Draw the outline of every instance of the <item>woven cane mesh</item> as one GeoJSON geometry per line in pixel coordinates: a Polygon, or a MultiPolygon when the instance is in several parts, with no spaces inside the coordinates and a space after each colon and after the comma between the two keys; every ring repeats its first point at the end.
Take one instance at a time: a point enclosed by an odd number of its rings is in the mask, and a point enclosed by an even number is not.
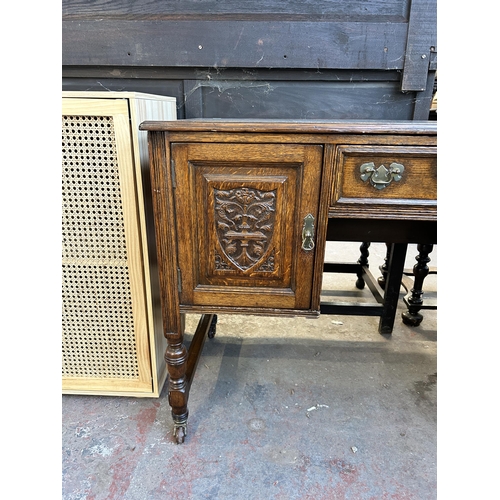
{"type": "Polygon", "coordinates": [[[63,244],[63,377],[104,378],[120,378],[135,379],[139,377],[129,276],[114,128],[112,117],[93,116],[63,116],[62,124],[63,244]]]}

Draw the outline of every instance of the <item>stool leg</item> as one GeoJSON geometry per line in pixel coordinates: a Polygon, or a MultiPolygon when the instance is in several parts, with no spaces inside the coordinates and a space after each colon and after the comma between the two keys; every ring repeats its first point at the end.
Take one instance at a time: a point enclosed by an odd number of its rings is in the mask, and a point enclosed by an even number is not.
{"type": "Polygon", "coordinates": [[[388,264],[390,257],[391,245],[387,243],[386,244],[387,249],[386,252],[386,256],[385,256],[383,265],[380,266],[379,269],[382,274],[377,280],[379,285],[382,289],[385,289],[385,287],[388,271],[388,264]]]}
{"type": "Polygon", "coordinates": [[[218,318],[217,315],[214,314],[212,319],[210,327],[208,331],[208,337],[209,339],[213,339],[216,333],[216,327],[218,318]]]}
{"type": "Polygon", "coordinates": [[[418,326],[422,322],[423,316],[419,312],[423,304],[423,284],[425,279],[429,272],[429,268],[427,265],[431,260],[428,256],[433,250],[433,244],[418,244],[417,246],[418,254],[416,258],[417,264],[413,267],[414,281],[414,285],[409,295],[405,298],[405,302],[408,306],[408,310],[402,314],[402,319],[405,324],[411,326],[418,326]]]}
{"type": "Polygon", "coordinates": [[[385,286],[383,314],[380,319],[379,326],[379,332],[382,334],[391,334],[393,329],[398,302],[404,268],[407,249],[407,244],[397,243],[391,245],[388,264],[388,269],[385,286]]]}
{"type": "MultiPolygon", "coordinates": [[[[363,242],[360,247],[360,251],[361,253],[360,257],[357,262],[359,265],[368,267],[368,261],[369,253],[368,249],[371,243],[369,242],[363,242]]],[[[356,273],[358,278],[355,285],[358,289],[362,290],[365,286],[365,282],[363,278],[363,272],[359,271],[361,272],[356,273]]]]}

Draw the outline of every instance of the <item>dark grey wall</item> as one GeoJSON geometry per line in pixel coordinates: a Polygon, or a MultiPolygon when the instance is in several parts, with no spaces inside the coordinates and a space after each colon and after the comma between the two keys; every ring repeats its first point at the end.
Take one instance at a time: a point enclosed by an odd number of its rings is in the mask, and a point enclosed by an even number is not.
{"type": "Polygon", "coordinates": [[[178,118],[202,117],[237,118],[428,119],[436,65],[436,0],[255,0],[251,2],[240,0],[126,0],[106,1],[63,0],[62,34],[63,90],[128,90],[175,96],[178,103],[178,118]]]}

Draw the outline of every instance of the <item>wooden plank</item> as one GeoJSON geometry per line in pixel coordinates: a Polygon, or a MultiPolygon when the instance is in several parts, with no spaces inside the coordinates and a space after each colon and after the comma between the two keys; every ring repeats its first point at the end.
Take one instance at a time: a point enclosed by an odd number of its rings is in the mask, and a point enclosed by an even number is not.
{"type": "Polygon", "coordinates": [[[426,119],[428,95],[412,95],[407,92],[421,92],[429,85],[428,73],[436,70],[436,0],[286,0],[257,0],[250,2],[239,0],[161,0],[125,0],[107,1],[62,0],[62,55],[64,82],[73,85],[65,74],[96,75],[96,82],[86,81],[94,89],[122,90],[121,83],[133,89],[178,97],[179,118],[195,116],[262,116],[290,118],[305,118],[305,108],[316,110],[316,114],[308,118],[323,118],[426,119]],[[333,81],[333,77],[343,80],[352,71],[352,77],[379,81],[383,72],[399,78],[403,68],[404,74],[398,90],[392,89],[390,101],[378,100],[378,109],[368,101],[359,105],[341,90],[335,106],[320,106],[314,98],[315,88],[282,89],[285,95],[262,99],[252,95],[253,88],[242,89],[239,101],[219,99],[210,84],[222,80],[288,80],[333,81]],[[203,80],[209,83],[190,96],[197,101],[183,103],[182,82],[173,80],[192,80],[191,90],[203,80]],[[303,91],[315,102],[305,104],[296,116],[289,115],[303,100],[303,91]],[[149,80],[172,79],[163,90],[149,80]],[[256,97],[248,104],[247,97],[256,97]],[[404,98],[397,92],[406,91],[404,98]]]}
{"type": "Polygon", "coordinates": [[[425,90],[421,92],[417,92],[414,100],[415,104],[413,112],[413,120],[428,120],[432,105],[433,92],[434,90],[435,71],[429,71],[427,75],[427,81],[425,90]]]}
{"type": "Polygon", "coordinates": [[[428,74],[431,58],[431,53],[436,53],[437,39],[437,9],[436,0],[412,0],[408,30],[408,37],[407,41],[402,82],[402,91],[422,91],[426,90],[428,74]]]}
{"type": "MultiPolygon", "coordinates": [[[[110,91],[137,91],[177,98],[178,118],[240,118],[315,119],[381,119],[404,120],[414,119],[414,107],[424,99],[419,96],[415,101],[415,93],[400,93],[400,74],[396,71],[362,70],[323,70],[319,71],[287,69],[259,69],[249,70],[235,69],[159,68],[63,67],[63,90],[110,91]]],[[[419,118],[427,119],[428,109],[419,118]]],[[[426,102],[419,106],[425,108],[426,102]]]]}
{"type": "MultiPolygon", "coordinates": [[[[204,68],[182,67],[140,67],[76,66],[62,66],[62,76],[65,82],[74,82],[85,79],[86,84],[98,85],[97,89],[93,88],[89,90],[106,90],[101,82],[120,82],[124,88],[115,88],[111,90],[127,91],[127,87],[135,91],[136,86],[145,86],[148,90],[150,85],[174,85],[183,80],[200,80],[207,81],[212,80],[235,81],[289,81],[306,82],[310,81],[333,82],[341,82],[355,84],[362,82],[400,82],[401,76],[399,71],[344,69],[326,69],[319,71],[315,70],[288,68],[275,69],[261,68],[216,68],[210,67],[204,68]]],[[[154,87],[155,91],[147,90],[148,93],[159,94],[156,90],[162,87],[154,87]]],[[[163,91],[160,95],[166,95],[163,91]]]]}
{"type": "Polygon", "coordinates": [[[90,2],[86,0],[63,0],[62,5],[63,19],[84,19],[122,18],[127,19],[140,17],[144,18],[163,19],[167,18],[174,19],[197,18],[209,16],[213,18],[232,18],[257,20],[263,17],[281,20],[300,19],[313,17],[324,19],[332,18],[355,19],[379,18],[388,19],[400,18],[406,14],[408,10],[409,0],[329,0],[261,0],[254,0],[250,2],[243,0],[180,0],[164,0],[160,1],[150,0],[97,0],[90,2]]]}
{"type": "Polygon", "coordinates": [[[327,22],[295,21],[285,22],[259,21],[183,20],[179,21],[163,20],[105,20],[70,20],[62,22],[62,64],[66,65],[214,67],[271,68],[313,68],[318,70],[326,68],[345,68],[394,70],[403,68],[407,26],[406,22],[327,22]]]}
{"type": "Polygon", "coordinates": [[[225,118],[308,119],[378,119],[409,120],[413,119],[414,96],[400,92],[398,82],[310,82],[261,80],[257,81],[223,81],[211,79],[197,82],[186,95],[186,107],[191,105],[191,101],[196,101],[200,110],[199,114],[186,114],[186,117],[225,118]],[[198,104],[201,99],[202,105],[198,104]]]}

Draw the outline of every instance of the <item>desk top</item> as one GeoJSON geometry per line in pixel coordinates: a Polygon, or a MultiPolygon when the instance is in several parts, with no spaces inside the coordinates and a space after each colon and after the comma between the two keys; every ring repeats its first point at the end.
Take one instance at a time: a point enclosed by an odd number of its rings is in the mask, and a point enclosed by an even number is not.
{"type": "Polygon", "coordinates": [[[398,121],[386,120],[382,121],[376,120],[339,121],[323,120],[272,120],[210,119],[188,119],[172,121],[146,121],[140,124],[139,130],[155,131],[190,132],[199,131],[222,132],[279,133],[286,132],[290,133],[343,134],[394,134],[437,135],[437,121],[398,121]]]}

